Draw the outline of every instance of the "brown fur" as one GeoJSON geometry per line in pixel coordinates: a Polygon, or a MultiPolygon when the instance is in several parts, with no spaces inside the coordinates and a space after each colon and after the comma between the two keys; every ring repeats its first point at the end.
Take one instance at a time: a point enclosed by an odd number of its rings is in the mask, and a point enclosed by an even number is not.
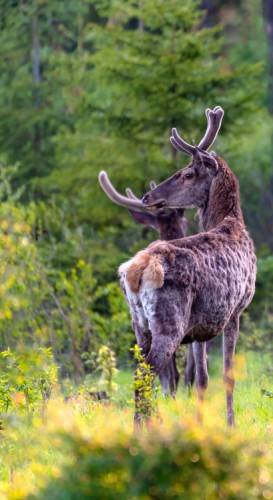
{"type": "MultiPolygon", "coordinates": [[[[199,209],[200,224],[204,232],[194,236],[163,242],[155,242],[142,253],[159,258],[164,269],[164,283],[162,287],[152,290],[144,286],[138,274],[139,291],[127,297],[136,327],[138,344],[143,347],[147,363],[153,367],[156,373],[160,372],[182,341],[194,340],[193,347],[196,367],[198,393],[201,400],[208,382],[204,341],[211,339],[224,331],[224,378],[227,389],[227,412],[229,425],[234,425],[233,392],[234,383],[233,368],[234,352],[239,329],[239,316],[251,301],[254,291],[256,271],[256,260],[253,244],[246,230],[240,205],[239,187],[237,179],[222,159],[217,157],[212,159],[207,154],[202,161],[197,156],[187,168],[180,171],[144,196],[143,201],[147,206],[153,206],[158,201],[168,207],[185,208],[195,206],[199,209]]],[[[127,276],[131,266],[138,262],[139,254],[128,265],[127,276]]],[[[121,272],[121,283],[128,282],[125,274],[121,272]]],[[[142,265],[140,274],[146,272],[142,265]]],[[[156,282],[160,281],[156,275],[156,282]]]]}
{"type": "Polygon", "coordinates": [[[243,216],[240,204],[239,184],[237,178],[233,174],[222,158],[216,157],[219,167],[219,171],[212,181],[209,196],[207,202],[201,211],[201,222],[203,227],[207,230],[217,226],[222,221],[226,214],[236,217],[237,220],[241,220],[243,223],[243,216]]]}

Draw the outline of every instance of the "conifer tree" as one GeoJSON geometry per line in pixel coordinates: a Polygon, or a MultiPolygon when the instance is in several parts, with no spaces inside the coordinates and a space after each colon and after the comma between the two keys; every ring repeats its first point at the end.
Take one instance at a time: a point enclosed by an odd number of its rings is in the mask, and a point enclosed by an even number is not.
{"type": "Polygon", "coordinates": [[[220,105],[227,110],[223,131],[231,126],[234,134],[234,124],[239,116],[240,126],[253,110],[253,99],[257,90],[254,83],[258,67],[241,63],[235,70],[221,53],[221,40],[219,28],[201,28],[203,12],[199,7],[200,3],[194,0],[166,2],[162,0],[96,1],[100,19],[105,19],[104,23],[92,23],[86,31],[86,40],[91,40],[95,50],[92,59],[92,71],[88,73],[94,87],[81,87],[81,97],[75,105],[75,112],[82,111],[74,131],[63,129],[56,139],[58,146],[58,163],[63,169],[54,172],[47,186],[58,186],[74,199],[83,217],[99,224],[103,222],[111,223],[113,210],[123,218],[123,213],[118,208],[110,206],[97,184],[97,174],[100,169],[106,169],[119,186],[132,185],[140,195],[148,186],[148,181],[152,178],[158,182],[180,165],[169,143],[171,126],[179,127],[188,140],[198,140],[206,127],[205,108],[220,105]]]}

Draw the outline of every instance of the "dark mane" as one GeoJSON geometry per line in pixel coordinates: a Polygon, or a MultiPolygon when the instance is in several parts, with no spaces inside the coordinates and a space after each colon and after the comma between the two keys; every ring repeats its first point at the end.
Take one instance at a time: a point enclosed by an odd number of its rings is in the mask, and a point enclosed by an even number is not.
{"type": "Polygon", "coordinates": [[[215,157],[218,163],[219,169],[211,184],[206,205],[203,208],[199,209],[200,225],[202,229],[208,230],[216,226],[227,216],[234,217],[242,222],[243,222],[243,216],[240,204],[240,196],[239,183],[236,177],[229,167],[221,157],[215,157]]]}

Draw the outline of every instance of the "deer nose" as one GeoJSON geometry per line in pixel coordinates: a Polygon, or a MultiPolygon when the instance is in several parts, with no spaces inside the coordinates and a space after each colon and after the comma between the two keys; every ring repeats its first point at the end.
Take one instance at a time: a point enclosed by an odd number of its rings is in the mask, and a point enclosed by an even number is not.
{"type": "Polygon", "coordinates": [[[150,197],[149,193],[148,193],[144,195],[142,199],[142,203],[143,205],[147,205],[149,201],[149,197],[150,197]]]}

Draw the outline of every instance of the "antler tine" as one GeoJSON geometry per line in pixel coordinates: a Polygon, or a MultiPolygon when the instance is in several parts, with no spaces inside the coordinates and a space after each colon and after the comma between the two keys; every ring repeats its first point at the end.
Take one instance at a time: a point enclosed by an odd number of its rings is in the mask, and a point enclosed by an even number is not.
{"type": "Polygon", "coordinates": [[[198,147],[204,151],[207,151],[211,147],[217,136],[221,125],[224,114],[223,110],[219,105],[212,110],[208,108],[205,113],[207,117],[207,129],[205,134],[198,146],[198,147]]]}
{"type": "Polygon", "coordinates": [[[118,193],[113,186],[110,181],[105,171],[101,171],[99,175],[99,181],[102,188],[109,198],[115,203],[128,209],[137,210],[143,212],[150,211],[145,208],[142,204],[140,200],[136,199],[128,198],[118,193]]]}
{"type": "Polygon", "coordinates": [[[157,185],[154,181],[150,181],[150,186],[151,190],[155,189],[155,188],[157,185]]]}
{"type": "Polygon", "coordinates": [[[133,192],[130,188],[126,188],[126,193],[128,198],[137,200],[141,201],[133,192]]]}
{"type": "MultiPolygon", "coordinates": [[[[220,106],[216,106],[213,110],[207,108],[205,113],[206,113],[208,123],[206,132],[204,136],[200,142],[198,148],[206,152],[211,146],[215,140],[218,134],[221,125],[224,112],[220,106]]],[[[172,135],[170,138],[170,140],[175,149],[176,149],[192,156],[196,155],[196,147],[189,144],[180,137],[178,133],[176,128],[172,128],[172,135]]]]}
{"type": "Polygon", "coordinates": [[[173,128],[172,131],[172,135],[170,139],[171,142],[174,147],[178,150],[182,151],[187,154],[191,156],[195,155],[196,149],[194,146],[192,146],[182,139],[179,135],[176,128],[173,128]]]}

